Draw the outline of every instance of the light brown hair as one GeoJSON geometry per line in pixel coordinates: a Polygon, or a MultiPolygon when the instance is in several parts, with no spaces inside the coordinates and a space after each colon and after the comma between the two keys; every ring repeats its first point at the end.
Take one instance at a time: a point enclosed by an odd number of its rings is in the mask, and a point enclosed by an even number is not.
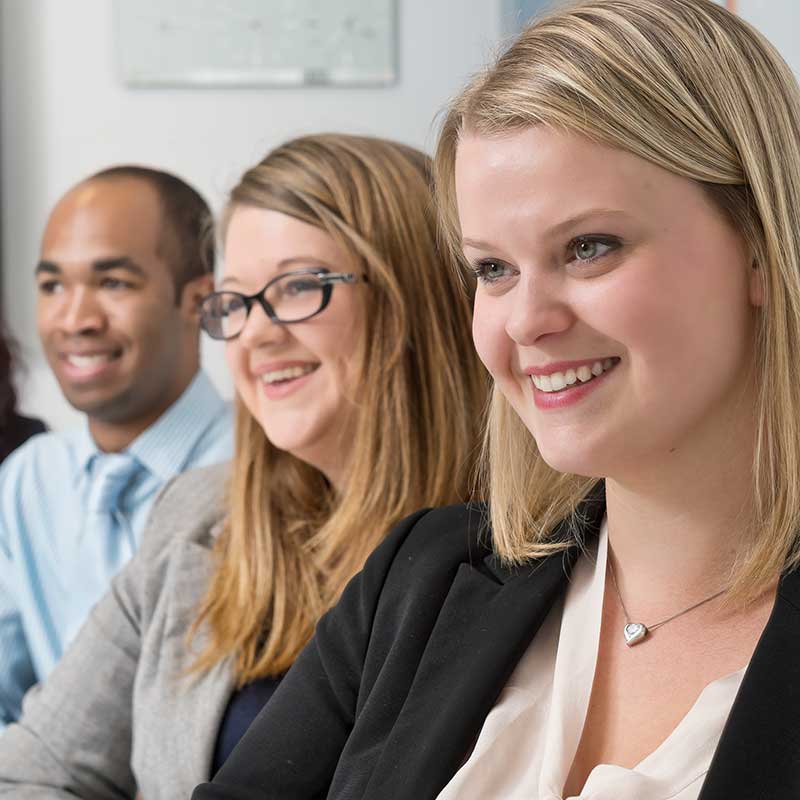
{"type": "MultiPolygon", "coordinates": [[[[730,597],[746,600],[757,595],[782,569],[800,564],[800,141],[800,96],[795,78],[775,49],[752,27],[709,0],[583,0],[535,20],[484,74],[479,75],[452,104],[443,125],[434,165],[443,231],[453,253],[460,254],[460,238],[454,193],[454,161],[462,130],[491,137],[537,124],[576,133],[607,146],[619,148],[702,185],[746,241],[763,279],[765,302],[758,319],[756,371],[759,394],[756,407],[757,435],[752,475],[754,510],[752,545],[736,565],[730,597]]],[[[571,513],[595,480],[553,471],[539,455],[534,440],[507,402],[495,388],[484,446],[484,468],[495,545],[502,558],[515,564],[573,545],[576,531],[556,542],[551,534],[555,522],[571,513]]]]}
{"type": "Polygon", "coordinates": [[[280,146],[244,175],[232,192],[223,225],[237,207],[246,206],[279,211],[325,230],[345,248],[368,277],[360,378],[352,394],[358,404],[345,489],[337,495],[320,471],[272,445],[253,416],[238,402],[228,519],[216,546],[217,568],[191,633],[204,626],[211,636],[195,667],[202,670],[232,655],[239,686],[261,676],[277,676],[289,668],[309,638],[320,615],[335,602],[346,583],[393,524],[418,508],[465,500],[477,450],[487,381],[470,341],[470,300],[437,245],[428,157],[410,147],[375,138],[329,134],[302,137],[280,146]]]}

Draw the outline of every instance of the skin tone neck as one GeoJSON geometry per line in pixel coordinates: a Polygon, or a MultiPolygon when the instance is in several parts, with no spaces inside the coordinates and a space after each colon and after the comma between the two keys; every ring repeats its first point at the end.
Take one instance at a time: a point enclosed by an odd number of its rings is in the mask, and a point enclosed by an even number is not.
{"type": "Polygon", "coordinates": [[[192,359],[188,359],[180,365],[180,375],[158,404],[149,409],[146,413],[122,422],[109,422],[92,416],[88,416],[88,428],[98,448],[104,452],[122,452],[141,434],[161,417],[178,399],[188,387],[200,368],[199,355],[192,359]]]}
{"type": "Polygon", "coordinates": [[[307,462],[320,471],[325,477],[331,485],[337,495],[341,495],[346,488],[348,472],[351,459],[348,456],[347,449],[343,446],[338,458],[315,456],[313,463],[310,459],[307,462]]]}
{"type": "Polygon", "coordinates": [[[730,569],[750,531],[754,426],[748,419],[733,421],[721,418],[713,429],[704,431],[703,439],[680,445],[629,474],[606,480],[607,514],[610,544],[618,583],[632,613],[646,619],[657,619],[725,587],[730,569]]]}
{"type": "Polygon", "coordinates": [[[717,411],[712,423],[706,421],[665,451],[656,451],[645,464],[640,458],[606,480],[607,515],[611,556],[622,595],[634,604],[638,615],[649,620],[667,615],[726,587],[730,570],[749,538],[753,516],[752,473],[755,437],[755,384],[751,376],[742,379],[741,390],[717,411]]]}

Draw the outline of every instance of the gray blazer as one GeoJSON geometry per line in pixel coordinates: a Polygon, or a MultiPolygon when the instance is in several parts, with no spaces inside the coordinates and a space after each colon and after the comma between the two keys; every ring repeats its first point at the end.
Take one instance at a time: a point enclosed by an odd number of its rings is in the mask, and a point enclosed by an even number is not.
{"type": "Polygon", "coordinates": [[[138,790],[145,800],[187,798],[198,783],[208,779],[219,724],[234,686],[230,659],[197,678],[183,675],[204,639],[199,635],[190,652],[185,637],[211,576],[212,566],[210,549],[223,515],[223,496],[228,464],[186,472],[166,485],[152,509],[139,552],[119,574],[47,681],[26,694],[22,718],[0,734],[0,793],[16,800],[133,798],[138,790]]]}

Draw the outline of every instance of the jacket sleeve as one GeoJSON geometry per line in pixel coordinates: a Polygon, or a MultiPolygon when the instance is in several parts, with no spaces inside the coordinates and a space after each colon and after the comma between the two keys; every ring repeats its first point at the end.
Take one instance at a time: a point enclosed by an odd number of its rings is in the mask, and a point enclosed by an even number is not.
{"type": "Polygon", "coordinates": [[[8,727],[0,737],[0,797],[7,795],[18,800],[38,800],[79,797],[88,800],[134,797],[134,779],[130,769],[133,682],[138,661],[139,629],[136,604],[129,595],[136,590],[136,564],[132,563],[117,579],[111,589],[95,608],[73,643],[45,682],[33,688],[24,698],[22,719],[8,727]]]}
{"type": "MultiPolygon", "coordinates": [[[[25,697],[19,722],[11,725],[0,734],[0,797],[12,797],[16,800],[54,800],[63,798],[91,800],[112,800],[135,797],[136,787],[131,768],[133,687],[139,661],[142,627],[155,600],[147,596],[159,583],[153,578],[167,554],[165,549],[144,546],[114,580],[108,592],[95,607],[74,641],[44,683],[35,686],[25,697]]],[[[166,491],[165,486],[150,515],[143,540],[166,538],[148,530],[161,525],[158,510],[166,491]]]]}
{"type": "Polygon", "coordinates": [[[362,571],[351,580],[337,605],[320,620],[313,638],[213,780],[196,788],[191,800],[253,800],[325,797],[341,753],[354,722],[363,665],[372,629],[372,623],[384,583],[398,550],[416,523],[427,512],[421,511],[401,522],[370,557],[362,571]]]}

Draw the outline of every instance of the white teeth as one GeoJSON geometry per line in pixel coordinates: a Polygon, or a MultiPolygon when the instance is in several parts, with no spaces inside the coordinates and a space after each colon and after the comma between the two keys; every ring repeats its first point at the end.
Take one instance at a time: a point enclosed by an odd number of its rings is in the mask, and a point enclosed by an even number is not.
{"type": "Polygon", "coordinates": [[[113,356],[110,354],[88,355],[84,355],[68,354],[66,359],[70,364],[81,369],[92,368],[111,361],[113,356]]]}
{"type": "Polygon", "coordinates": [[[602,361],[597,361],[590,365],[582,365],[576,369],[571,368],[563,372],[555,372],[549,375],[531,375],[531,380],[536,388],[544,392],[553,392],[560,391],[579,382],[584,383],[598,376],[615,365],[614,359],[609,358],[602,361]]]}
{"type": "Polygon", "coordinates": [[[268,384],[298,378],[313,371],[318,366],[315,364],[308,364],[308,365],[288,367],[280,370],[276,370],[265,373],[261,376],[262,382],[268,384]]]}

